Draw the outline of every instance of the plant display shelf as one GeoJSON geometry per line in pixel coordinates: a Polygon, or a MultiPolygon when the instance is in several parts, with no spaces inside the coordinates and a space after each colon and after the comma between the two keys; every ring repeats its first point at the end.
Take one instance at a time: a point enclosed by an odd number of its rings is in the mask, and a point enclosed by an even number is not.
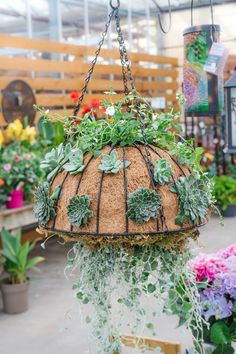
{"type": "MultiPolygon", "coordinates": [[[[161,340],[152,338],[135,336],[129,335],[123,335],[122,338],[122,344],[126,347],[133,348],[137,348],[141,349],[148,348],[149,351],[153,351],[158,348],[165,354],[180,354],[181,352],[181,348],[180,344],[176,342],[170,341],[161,340]]],[[[116,351],[112,354],[120,354],[120,353],[116,351]]]]}
{"type": "Polygon", "coordinates": [[[36,223],[36,221],[33,210],[33,204],[25,204],[22,208],[12,209],[6,209],[0,210],[0,228],[4,227],[8,230],[18,229],[31,224],[36,223]]]}

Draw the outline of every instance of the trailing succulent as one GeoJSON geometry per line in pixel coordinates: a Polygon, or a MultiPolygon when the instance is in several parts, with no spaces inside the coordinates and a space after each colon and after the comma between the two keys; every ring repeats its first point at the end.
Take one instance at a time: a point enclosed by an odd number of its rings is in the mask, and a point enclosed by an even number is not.
{"type": "Polygon", "coordinates": [[[160,198],[158,194],[154,191],[150,191],[146,188],[137,188],[134,192],[130,194],[127,202],[128,206],[127,214],[128,218],[137,223],[141,224],[148,221],[152,218],[156,218],[158,215],[158,211],[161,205],[160,198]]]}
{"type": "Polygon", "coordinates": [[[67,214],[70,220],[72,226],[84,226],[88,221],[88,220],[93,214],[92,210],[89,209],[91,201],[90,197],[87,195],[76,195],[70,199],[69,203],[67,207],[67,214]]]}
{"type": "Polygon", "coordinates": [[[197,178],[191,175],[188,177],[181,176],[175,184],[171,185],[170,190],[178,195],[179,207],[178,215],[175,220],[176,224],[182,224],[185,222],[190,222],[190,224],[195,225],[201,224],[205,219],[207,215],[209,206],[212,204],[212,198],[211,194],[209,190],[211,188],[210,181],[205,179],[204,177],[200,178],[197,178]]]}
{"type": "Polygon", "coordinates": [[[47,184],[43,184],[45,185],[40,185],[35,193],[35,204],[34,211],[35,215],[38,220],[40,225],[44,226],[47,222],[55,216],[55,211],[54,207],[55,201],[59,198],[61,190],[61,187],[59,186],[56,188],[52,196],[49,195],[49,185],[47,184]]]}
{"type": "Polygon", "coordinates": [[[165,158],[161,158],[155,162],[154,169],[154,180],[161,185],[168,184],[172,176],[172,170],[170,165],[166,159],[165,158]]]}

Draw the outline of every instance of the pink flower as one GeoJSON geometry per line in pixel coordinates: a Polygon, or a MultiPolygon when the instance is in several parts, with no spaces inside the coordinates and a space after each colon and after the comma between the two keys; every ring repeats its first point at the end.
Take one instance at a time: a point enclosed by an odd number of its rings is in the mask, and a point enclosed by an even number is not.
{"type": "Polygon", "coordinates": [[[3,165],[4,170],[6,171],[10,171],[11,169],[11,164],[9,163],[7,163],[3,165]]]}
{"type": "Polygon", "coordinates": [[[29,179],[29,182],[33,183],[34,182],[34,178],[33,177],[29,177],[28,181],[29,179]]]}
{"type": "Polygon", "coordinates": [[[19,162],[20,160],[20,156],[16,155],[14,160],[15,162],[19,162]]]}
{"type": "Polygon", "coordinates": [[[232,245],[225,249],[218,252],[217,255],[222,258],[226,259],[231,256],[236,256],[236,243],[232,245]]]}
{"type": "Polygon", "coordinates": [[[220,257],[217,255],[210,255],[200,254],[199,256],[194,259],[191,263],[192,268],[196,271],[197,274],[196,279],[197,281],[201,281],[206,278],[209,282],[213,281],[216,275],[217,274],[221,273],[227,270],[227,267],[225,263],[225,260],[220,257]]]}

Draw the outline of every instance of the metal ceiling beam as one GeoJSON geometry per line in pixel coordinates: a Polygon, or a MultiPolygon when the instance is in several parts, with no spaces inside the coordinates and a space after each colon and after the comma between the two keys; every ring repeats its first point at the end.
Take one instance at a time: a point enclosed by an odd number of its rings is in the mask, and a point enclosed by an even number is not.
{"type": "MultiPolygon", "coordinates": [[[[175,12],[183,10],[187,10],[191,8],[191,1],[184,3],[181,4],[181,3],[177,6],[172,6],[172,12],[175,12]]],[[[210,0],[200,0],[196,2],[194,2],[194,9],[199,8],[208,7],[210,6],[209,1],[210,0]]],[[[231,3],[235,3],[236,4],[235,0],[213,0],[213,6],[226,5],[231,3]]],[[[160,7],[162,13],[167,13],[169,10],[170,9],[166,6],[161,6],[163,7],[160,7]]],[[[156,10],[153,6],[153,10],[155,11],[156,10]]],[[[157,1],[158,3],[158,0],[157,1]]]]}

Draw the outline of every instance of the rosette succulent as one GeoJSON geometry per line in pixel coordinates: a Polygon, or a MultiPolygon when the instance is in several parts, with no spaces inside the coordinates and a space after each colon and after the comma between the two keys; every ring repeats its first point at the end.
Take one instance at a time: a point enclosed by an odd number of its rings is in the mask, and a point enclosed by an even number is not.
{"type": "Polygon", "coordinates": [[[83,154],[81,150],[77,148],[73,149],[72,149],[68,156],[69,162],[66,163],[63,167],[64,170],[68,172],[72,175],[75,175],[79,173],[80,172],[82,172],[85,166],[83,164],[83,154]]]}
{"type": "MultiPolygon", "coordinates": [[[[112,152],[106,155],[102,158],[101,163],[98,168],[106,173],[116,173],[123,167],[123,163],[118,159],[118,155],[116,150],[113,150],[112,152]]],[[[129,166],[130,162],[129,161],[125,161],[125,168],[129,166]]]]}
{"type": "Polygon", "coordinates": [[[80,226],[78,227],[85,225],[88,221],[88,220],[93,214],[92,210],[89,209],[91,201],[90,197],[87,195],[76,195],[70,199],[69,203],[67,207],[67,214],[70,220],[72,226],[80,226]]]}
{"type": "Polygon", "coordinates": [[[158,211],[161,205],[161,203],[159,195],[154,191],[150,191],[146,188],[137,188],[134,192],[130,194],[127,202],[128,206],[127,214],[128,218],[135,222],[140,224],[148,221],[152,218],[156,218],[158,215],[158,211]]]}
{"type": "Polygon", "coordinates": [[[55,197],[56,190],[52,197],[50,197],[49,192],[49,187],[48,183],[43,185],[39,185],[39,186],[35,194],[35,204],[34,211],[35,215],[39,222],[39,224],[44,226],[47,222],[55,216],[54,201],[55,203],[56,195],[55,197]]]}
{"type": "Polygon", "coordinates": [[[67,162],[69,158],[68,155],[70,154],[71,150],[71,144],[67,144],[65,147],[62,142],[58,147],[52,149],[51,151],[46,154],[44,160],[41,162],[40,167],[43,168],[47,168],[49,172],[47,176],[47,180],[49,181],[59,172],[63,165],[67,162]]]}
{"type": "Polygon", "coordinates": [[[155,162],[154,169],[154,180],[161,185],[163,185],[169,183],[170,180],[172,175],[172,170],[170,165],[166,159],[165,158],[161,158],[155,162]]]}
{"type": "Polygon", "coordinates": [[[179,205],[179,209],[178,214],[175,220],[176,224],[182,224],[187,221],[194,225],[198,225],[204,221],[208,213],[208,209],[212,202],[211,197],[212,197],[209,191],[208,181],[203,178],[197,178],[191,175],[189,177],[185,177],[181,176],[177,182],[171,186],[170,191],[177,193],[178,197],[179,205]]]}

